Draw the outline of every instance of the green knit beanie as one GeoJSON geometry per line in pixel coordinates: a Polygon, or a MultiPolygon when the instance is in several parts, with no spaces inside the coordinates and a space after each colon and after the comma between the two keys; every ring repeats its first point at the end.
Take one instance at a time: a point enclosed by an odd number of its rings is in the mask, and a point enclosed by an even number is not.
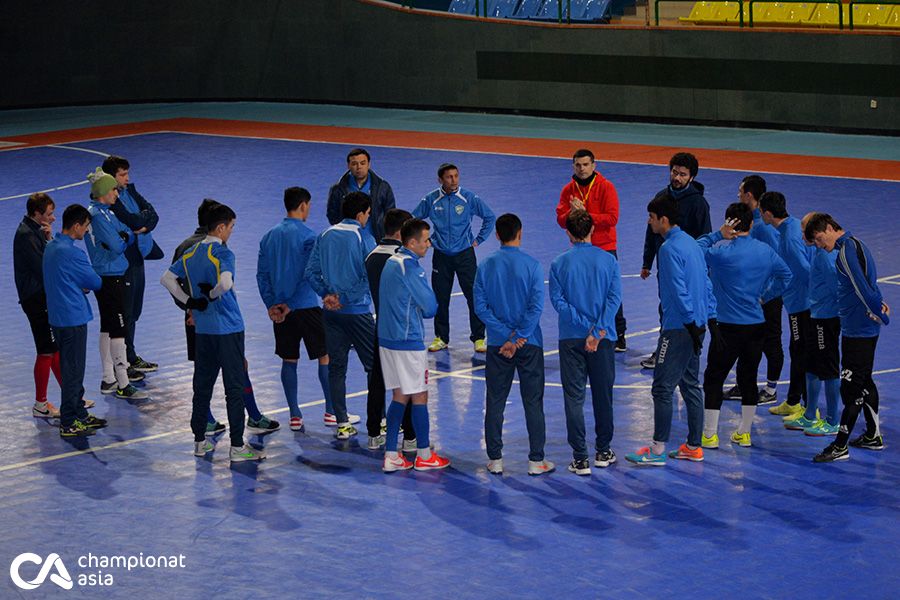
{"type": "Polygon", "coordinates": [[[93,173],[88,174],[87,178],[91,185],[91,198],[98,199],[106,195],[113,189],[117,187],[117,183],[114,177],[102,171],[101,167],[97,167],[93,173]]]}

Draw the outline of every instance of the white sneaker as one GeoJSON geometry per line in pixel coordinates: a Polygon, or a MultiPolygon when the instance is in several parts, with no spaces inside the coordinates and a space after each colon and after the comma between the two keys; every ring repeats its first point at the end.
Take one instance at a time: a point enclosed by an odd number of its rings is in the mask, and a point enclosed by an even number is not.
{"type": "Polygon", "coordinates": [[[201,442],[195,442],[193,454],[197,457],[203,457],[214,449],[214,445],[208,441],[201,442]]]}
{"type": "Polygon", "coordinates": [[[556,467],[554,463],[548,460],[536,461],[529,461],[528,474],[534,476],[545,474],[554,471],[556,467]]]}
{"type": "Polygon", "coordinates": [[[495,474],[502,474],[503,470],[503,459],[501,458],[499,459],[491,459],[487,464],[487,468],[490,473],[495,474]]]}
{"type": "Polygon", "coordinates": [[[379,435],[374,437],[368,437],[368,442],[367,447],[369,450],[376,451],[380,449],[385,443],[385,435],[379,435]]]}
{"type": "MultiPolygon", "coordinates": [[[[336,427],[338,423],[334,414],[328,413],[324,413],[324,424],[329,427],[336,427]]],[[[359,415],[352,414],[348,413],[348,423],[353,424],[359,423],[361,419],[359,415]]]]}
{"type": "Polygon", "coordinates": [[[258,450],[246,444],[239,448],[231,446],[230,451],[230,458],[231,462],[256,461],[266,458],[266,453],[262,450],[258,450]]]}
{"type": "Polygon", "coordinates": [[[60,416],[59,410],[47,400],[46,402],[35,402],[32,409],[33,417],[40,418],[59,418],[60,416]]]}
{"type": "Polygon", "coordinates": [[[413,462],[406,459],[402,454],[398,454],[395,458],[389,458],[386,453],[383,463],[383,472],[392,472],[404,470],[409,470],[413,468],[414,464],[413,462]]]}

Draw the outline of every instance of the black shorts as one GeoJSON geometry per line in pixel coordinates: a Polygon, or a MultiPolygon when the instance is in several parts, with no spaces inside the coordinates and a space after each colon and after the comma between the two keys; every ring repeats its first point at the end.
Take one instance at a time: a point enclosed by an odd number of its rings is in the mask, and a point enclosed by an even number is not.
{"type": "Polygon", "coordinates": [[[836,379],[840,376],[839,342],[840,334],[840,320],[837,316],[833,318],[825,319],[811,318],[807,336],[807,358],[806,363],[808,372],[816,376],[821,380],[836,379]]]}
{"type": "Polygon", "coordinates": [[[102,288],[95,292],[98,304],[98,309],[100,316],[100,332],[109,334],[110,338],[125,338],[126,324],[126,313],[125,309],[126,291],[126,285],[124,276],[102,276],[102,288]]]}
{"type": "Polygon", "coordinates": [[[55,354],[58,350],[49,321],[46,301],[46,297],[42,294],[35,294],[35,296],[23,302],[22,307],[28,319],[31,329],[37,354],[55,354]]]}
{"type": "Polygon", "coordinates": [[[275,354],[284,360],[298,360],[300,356],[300,341],[304,342],[310,360],[318,359],[326,355],[325,334],[322,316],[322,309],[318,307],[292,310],[282,323],[273,323],[276,343],[275,354]]]}

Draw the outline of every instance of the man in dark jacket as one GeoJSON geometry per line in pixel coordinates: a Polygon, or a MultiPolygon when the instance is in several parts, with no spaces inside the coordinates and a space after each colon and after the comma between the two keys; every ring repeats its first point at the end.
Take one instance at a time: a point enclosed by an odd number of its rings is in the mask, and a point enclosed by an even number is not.
{"type": "MultiPolygon", "coordinates": [[[[694,180],[699,170],[698,160],[693,154],[681,152],[673,155],[669,162],[670,184],[658,193],[657,197],[667,195],[677,201],[679,214],[679,225],[682,231],[696,239],[712,231],[711,226],[709,205],[703,195],[704,185],[694,180]]],[[[648,278],[659,249],[664,240],[662,236],[654,233],[648,224],[646,232],[641,273],[642,280],[648,278]]],[[[654,368],[656,360],[655,352],[641,361],[641,367],[650,369],[654,368]]]]}
{"type": "Polygon", "coordinates": [[[366,229],[376,241],[384,238],[384,229],[383,220],[387,211],[395,207],[395,200],[393,191],[389,183],[377,175],[370,167],[370,156],[366,149],[360,148],[354,148],[347,155],[348,170],[339,181],[330,188],[327,207],[327,219],[332,226],[342,221],[341,210],[342,200],[348,193],[359,191],[369,195],[371,202],[371,214],[366,229]]]}

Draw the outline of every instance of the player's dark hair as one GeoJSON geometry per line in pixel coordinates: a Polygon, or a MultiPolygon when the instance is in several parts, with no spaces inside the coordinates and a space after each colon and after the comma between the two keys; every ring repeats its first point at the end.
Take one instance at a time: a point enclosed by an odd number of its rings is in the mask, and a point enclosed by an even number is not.
{"type": "Polygon", "coordinates": [[[285,209],[289,212],[297,210],[301,204],[310,202],[311,198],[310,192],[304,188],[300,187],[290,187],[285,189],[284,194],[284,203],[285,209]]]}
{"type": "Polygon", "coordinates": [[[365,149],[357,147],[350,150],[347,156],[348,165],[352,157],[360,155],[365,155],[368,161],[371,162],[371,158],[369,154],[365,149]]]}
{"type": "Polygon", "coordinates": [[[457,166],[451,163],[444,163],[439,166],[437,173],[439,178],[442,178],[445,172],[449,170],[459,170],[457,166]]]}
{"type": "Polygon", "coordinates": [[[206,222],[207,230],[211,233],[221,224],[227,224],[236,219],[236,214],[231,208],[223,204],[218,204],[217,206],[211,207],[207,214],[207,218],[206,222]]]}
{"type": "Polygon", "coordinates": [[[513,241],[518,233],[522,228],[522,223],[520,219],[517,215],[510,213],[505,213],[496,219],[495,227],[499,240],[503,243],[507,243],[513,241]]]}
{"type": "Polygon", "coordinates": [[[384,232],[386,236],[392,236],[399,232],[404,224],[406,222],[413,218],[411,214],[406,210],[395,208],[387,210],[383,219],[384,232]]]}
{"type": "Polygon", "coordinates": [[[678,202],[670,196],[667,189],[654,197],[647,206],[647,212],[656,215],[657,219],[667,218],[671,226],[677,225],[679,220],[678,202]]]}
{"type": "Polygon", "coordinates": [[[758,175],[750,175],[743,178],[741,185],[744,193],[749,193],[758,201],[767,190],[766,186],[766,182],[764,178],[758,175]]]}
{"type": "Polygon", "coordinates": [[[759,198],[760,210],[764,212],[770,212],[774,218],[781,219],[787,218],[789,215],[786,208],[786,198],[781,192],[766,192],[759,198]]]}
{"type": "Polygon", "coordinates": [[[198,218],[198,225],[201,227],[206,227],[208,213],[211,209],[220,204],[218,201],[209,198],[205,198],[201,203],[198,208],[197,214],[198,218]]]}
{"type": "Polygon", "coordinates": [[[122,157],[114,155],[109,155],[103,162],[101,166],[102,171],[114,177],[115,177],[120,169],[125,170],[130,169],[130,164],[128,160],[122,157]]]}
{"type": "Polygon", "coordinates": [[[586,239],[590,233],[593,226],[593,221],[589,213],[583,210],[572,210],[566,218],[566,228],[573,238],[580,240],[586,239]]]}
{"type": "Polygon", "coordinates": [[[842,227],[830,214],[824,213],[814,213],[807,222],[804,231],[804,236],[808,241],[812,241],[815,237],[816,233],[820,233],[824,232],[829,224],[834,231],[841,231],[842,227]]]}
{"type": "Polygon", "coordinates": [[[365,213],[371,206],[371,201],[368,195],[362,192],[349,192],[343,199],[341,207],[342,218],[347,219],[356,219],[357,215],[361,213],[365,213]]]}
{"type": "Polygon", "coordinates": [[[79,225],[89,223],[91,220],[91,216],[87,208],[79,204],[74,204],[67,207],[63,213],[62,226],[63,229],[67,230],[71,228],[75,225],[79,225]]]}
{"type": "Polygon", "coordinates": [[[587,149],[577,149],[573,156],[573,163],[579,158],[585,157],[589,157],[593,163],[595,159],[593,152],[587,149]]]}
{"type": "Polygon", "coordinates": [[[726,220],[736,219],[738,221],[734,226],[734,230],[740,232],[748,232],[751,227],[753,219],[753,214],[751,209],[746,205],[740,202],[736,202],[731,204],[726,208],[725,215],[726,220]]]}
{"type": "Polygon", "coordinates": [[[692,178],[697,176],[699,165],[697,158],[691,153],[680,152],[672,156],[669,162],[670,171],[675,166],[683,167],[688,169],[692,178]]]}
{"type": "Polygon", "coordinates": [[[411,240],[415,239],[418,240],[424,231],[430,230],[430,225],[425,221],[421,219],[407,219],[402,225],[400,229],[401,235],[401,242],[405,245],[411,240]]]}
{"type": "Polygon", "coordinates": [[[50,205],[55,207],[55,203],[48,194],[41,192],[37,192],[30,195],[26,203],[26,211],[28,216],[30,217],[37,213],[42,215],[50,205]]]}

